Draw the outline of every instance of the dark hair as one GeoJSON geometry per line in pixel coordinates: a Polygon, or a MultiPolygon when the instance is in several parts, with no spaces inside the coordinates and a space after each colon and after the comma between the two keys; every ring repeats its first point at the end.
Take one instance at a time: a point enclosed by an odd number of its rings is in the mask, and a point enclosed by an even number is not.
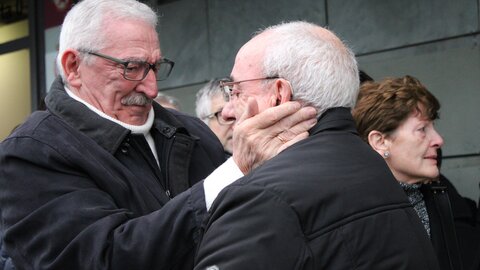
{"type": "Polygon", "coordinates": [[[360,84],[362,84],[366,82],[372,82],[375,80],[371,77],[368,74],[362,70],[359,70],[359,74],[360,84]]]}
{"type": "Polygon", "coordinates": [[[433,120],[438,118],[438,112],[440,105],[437,99],[422,85],[418,79],[408,75],[400,78],[388,78],[380,82],[366,82],[361,85],[356,106],[352,111],[360,136],[366,141],[368,141],[368,135],[371,131],[376,130],[388,134],[392,132],[413,113],[417,112],[428,119],[433,120]]]}

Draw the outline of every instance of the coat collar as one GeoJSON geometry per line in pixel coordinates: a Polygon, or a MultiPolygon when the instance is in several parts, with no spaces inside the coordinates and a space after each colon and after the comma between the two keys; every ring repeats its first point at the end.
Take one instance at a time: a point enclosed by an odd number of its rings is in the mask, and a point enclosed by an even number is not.
{"type": "MultiPolygon", "coordinates": [[[[126,136],[130,134],[130,130],[100,116],[86,107],[85,105],[73,99],[65,92],[63,82],[59,76],[54,82],[45,100],[47,108],[50,112],[64,120],[68,124],[75,129],[94,140],[98,144],[111,153],[114,154],[125,138],[126,136]]],[[[168,111],[154,102],[153,105],[155,117],[152,129],[153,128],[157,129],[159,133],[168,138],[174,136],[176,132],[188,133],[181,123],[168,111]]]]}
{"type": "Polygon", "coordinates": [[[358,135],[355,125],[354,121],[349,108],[341,107],[334,107],[336,108],[331,108],[324,112],[319,118],[317,124],[313,128],[309,130],[310,135],[316,134],[325,131],[345,131],[353,133],[358,135]]]}

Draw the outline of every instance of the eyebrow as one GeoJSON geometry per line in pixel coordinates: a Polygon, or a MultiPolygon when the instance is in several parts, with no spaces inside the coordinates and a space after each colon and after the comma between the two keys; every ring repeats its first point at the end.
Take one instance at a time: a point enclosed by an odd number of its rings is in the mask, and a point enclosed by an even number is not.
{"type": "MultiPolygon", "coordinates": [[[[134,57],[127,57],[129,58],[120,59],[122,60],[128,62],[126,61],[131,62],[139,62],[152,63],[148,61],[144,58],[134,57]]],[[[155,60],[154,64],[155,63],[156,63],[162,60],[164,58],[160,57],[159,59],[155,60]]]]}
{"type": "Polygon", "coordinates": [[[133,57],[128,57],[126,58],[118,58],[118,59],[123,61],[126,62],[144,62],[144,60],[139,58],[133,57]]]}

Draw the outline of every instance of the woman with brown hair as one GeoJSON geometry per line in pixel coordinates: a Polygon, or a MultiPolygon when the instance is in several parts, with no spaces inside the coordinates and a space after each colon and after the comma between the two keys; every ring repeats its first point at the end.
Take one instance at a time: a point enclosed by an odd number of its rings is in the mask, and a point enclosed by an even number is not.
{"type": "Polygon", "coordinates": [[[465,202],[459,201],[460,195],[453,189],[447,189],[447,184],[442,181],[437,181],[440,175],[437,160],[437,152],[443,144],[443,140],[434,127],[434,122],[437,118],[440,105],[438,101],[417,78],[409,76],[398,78],[389,78],[379,82],[369,81],[362,84],[356,106],[352,111],[360,136],[376,151],[383,157],[395,177],[407,194],[408,198],[421,220],[436,252],[442,269],[479,269],[478,262],[480,233],[474,222],[470,224],[454,219],[451,208],[456,209],[456,204],[465,202]]]}

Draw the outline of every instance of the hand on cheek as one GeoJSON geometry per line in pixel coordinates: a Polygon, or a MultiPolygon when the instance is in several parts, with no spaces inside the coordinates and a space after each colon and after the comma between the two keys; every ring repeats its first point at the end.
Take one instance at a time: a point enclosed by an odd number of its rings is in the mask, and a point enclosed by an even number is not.
{"type": "Polygon", "coordinates": [[[237,121],[233,134],[233,158],[237,165],[245,175],[252,169],[262,164],[289,146],[309,136],[307,131],[316,124],[316,110],[311,107],[306,107],[302,108],[298,102],[287,102],[275,107],[271,107],[260,113],[258,110],[258,105],[255,99],[250,97],[246,102],[245,106],[245,110],[237,121]]]}

